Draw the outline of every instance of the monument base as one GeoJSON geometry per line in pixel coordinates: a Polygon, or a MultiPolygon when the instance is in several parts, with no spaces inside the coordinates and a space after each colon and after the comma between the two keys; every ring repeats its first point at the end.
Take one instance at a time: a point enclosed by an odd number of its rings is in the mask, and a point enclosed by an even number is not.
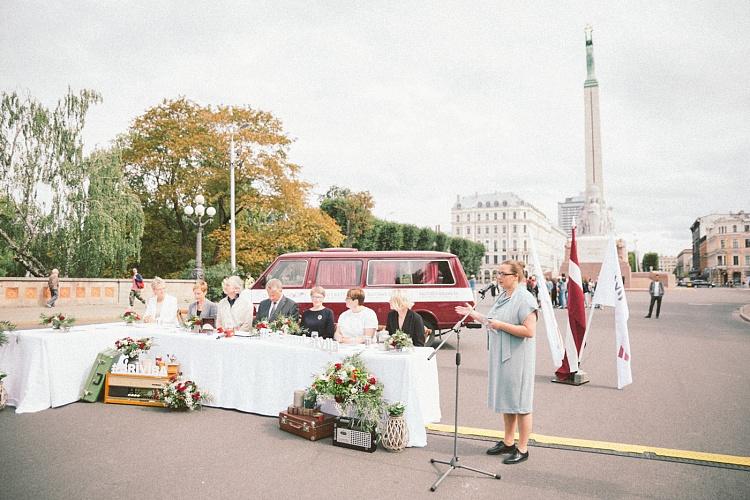
{"type": "Polygon", "coordinates": [[[579,386],[589,382],[590,380],[585,372],[579,370],[578,372],[570,374],[568,378],[561,380],[554,377],[550,382],[564,384],[568,385],[579,386]]]}
{"type": "MultiPolygon", "coordinates": [[[[576,237],[578,260],[582,278],[596,280],[599,274],[601,267],[607,248],[609,238],[605,236],[590,235],[576,237]]],[[[627,251],[625,241],[621,239],[616,241],[619,265],[624,282],[626,288],[630,287],[630,281],[631,273],[627,258],[627,251]]],[[[559,272],[568,274],[571,241],[567,241],[565,249],[565,256],[559,272]]]]}

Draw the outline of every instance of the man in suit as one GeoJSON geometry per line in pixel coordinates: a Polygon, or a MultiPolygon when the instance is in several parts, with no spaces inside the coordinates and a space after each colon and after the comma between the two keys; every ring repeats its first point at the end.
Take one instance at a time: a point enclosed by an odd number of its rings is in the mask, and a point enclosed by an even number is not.
{"type": "Polygon", "coordinates": [[[299,318],[299,309],[297,304],[292,300],[284,296],[282,282],[277,279],[270,279],[266,285],[266,290],[269,298],[262,301],[259,304],[255,322],[275,320],[280,316],[291,318],[298,322],[299,318]]]}
{"type": "Polygon", "coordinates": [[[657,306],[656,311],[656,318],[659,318],[661,304],[664,293],[664,288],[662,284],[659,280],[659,276],[658,273],[654,273],[651,277],[651,282],[649,287],[649,291],[651,298],[648,314],[644,318],[651,318],[651,316],[654,304],[656,303],[657,306]]]}

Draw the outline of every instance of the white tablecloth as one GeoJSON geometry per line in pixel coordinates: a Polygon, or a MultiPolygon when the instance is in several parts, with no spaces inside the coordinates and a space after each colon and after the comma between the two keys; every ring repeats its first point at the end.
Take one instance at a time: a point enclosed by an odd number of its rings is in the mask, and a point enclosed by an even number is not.
{"type": "MultiPolygon", "coordinates": [[[[137,337],[154,336],[153,354],[176,354],[184,377],[193,380],[213,398],[207,405],[275,416],[292,403],[294,390],[309,387],[314,375],[322,371],[329,362],[342,359],[355,352],[354,348],[343,348],[334,354],[295,343],[293,339],[221,338],[161,329],[157,327],[139,328],[122,324],[78,326],[67,333],[49,330],[16,331],[9,334],[9,343],[0,349],[0,370],[9,374],[5,381],[9,396],[9,404],[16,407],[16,413],[33,412],[70,403],[79,400],[89,372],[98,352],[114,345],[115,340],[126,336],[137,337]]],[[[409,446],[426,446],[425,424],[440,421],[440,413],[437,368],[435,360],[427,361],[432,348],[417,348],[413,353],[399,354],[367,349],[362,352],[362,358],[369,370],[383,383],[385,400],[405,402],[408,407],[405,414],[410,434],[409,446]]]]}

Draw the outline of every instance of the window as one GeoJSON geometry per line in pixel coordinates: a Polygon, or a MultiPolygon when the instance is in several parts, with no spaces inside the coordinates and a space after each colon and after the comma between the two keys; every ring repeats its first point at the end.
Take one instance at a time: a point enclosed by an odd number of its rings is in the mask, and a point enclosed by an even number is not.
{"type": "Polygon", "coordinates": [[[471,228],[472,227],[468,226],[466,228],[466,233],[467,235],[471,234],[471,228]]]}
{"type": "Polygon", "coordinates": [[[485,226],[485,234],[489,234],[490,230],[489,226],[485,226]]]}
{"type": "Polygon", "coordinates": [[[485,255],[485,264],[489,264],[489,255],[485,255]]]}
{"type": "Polygon", "coordinates": [[[320,286],[327,287],[348,287],[357,286],[361,284],[362,260],[345,260],[331,259],[329,260],[320,260],[317,267],[317,273],[315,283],[320,286]]]}
{"type": "Polygon", "coordinates": [[[735,225],[733,225],[733,229],[732,232],[735,233],[737,232],[737,226],[735,225]]]}
{"type": "Polygon", "coordinates": [[[720,248],[723,249],[725,248],[725,240],[721,239],[723,240],[720,240],[720,248]]]}
{"type": "Polygon", "coordinates": [[[498,232],[498,227],[499,226],[495,225],[493,230],[494,234],[497,234],[498,232]]]}
{"type": "MultiPolygon", "coordinates": [[[[503,239],[502,242],[502,251],[506,251],[507,247],[507,240],[503,239]]],[[[505,261],[505,258],[504,259],[505,261]]]]}
{"type": "Polygon", "coordinates": [[[750,239],[745,239],[745,248],[750,248],[750,239]]]}
{"type": "Polygon", "coordinates": [[[495,255],[493,257],[493,262],[494,264],[498,264],[498,257],[499,256],[495,255]]]}
{"type": "Polygon", "coordinates": [[[503,234],[506,234],[507,232],[507,227],[505,226],[503,226],[503,234]]]}
{"type": "Polygon", "coordinates": [[[485,219],[486,221],[489,220],[489,213],[485,213],[485,219]]]}
{"type": "Polygon", "coordinates": [[[739,248],[739,241],[736,239],[735,238],[732,242],[732,248],[736,249],[739,248]]]}
{"type": "Polygon", "coordinates": [[[517,251],[518,247],[517,244],[517,240],[513,240],[513,245],[512,249],[514,252],[517,251]]]}
{"type": "Polygon", "coordinates": [[[734,266],[738,266],[739,264],[739,257],[738,255],[734,255],[733,258],[733,264],[734,266]]]}
{"type": "Polygon", "coordinates": [[[513,225],[513,233],[516,234],[517,234],[517,225],[513,225]]]}
{"type": "Polygon", "coordinates": [[[493,251],[496,252],[498,251],[498,244],[497,240],[494,240],[493,251]]]}
{"type": "Polygon", "coordinates": [[[460,222],[460,215],[456,215],[456,222],[460,222]]]}
{"type": "Polygon", "coordinates": [[[527,218],[527,214],[524,210],[523,215],[523,219],[526,219],[527,218]]]}
{"type": "Polygon", "coordinates": [[[513,218],[514,220],[517,219],[517,214],[514,210],[513,214],[513,218]]]}
{"type": "Polygon", "coordinates": [[[750,254],[746,255],[745,256],[745,266],[750,266],[750,254]]]}
{"type": "Polygon", "coordinates": [[[717,265],[721,266],[722,264],[723,266],[723,256],[719,255],[718,257],[717,255],[717,265]]]}
{"type": "Polygon", "coordinates": [[[524,223],[523,228],[523,233],[526,233],[527,231],[527,227],[524,223]]]}
{"type": "Polygon", "coordinates": [[[282,283],[284,287],[303,287],[308,263],[306,260],[281,260],[276,265],[266,276],[266,280],[274,279],[279,279],[282,283]]]}
{"type": "Polygon", "coordinates": [[[523,250],[526,251],[527,251],[527,240],[523,240],[523,250]]]}
{"type": "Polygon", "coordinates": [[[497,220],[498,219],[497,214],[498,216],[497,212],[494,212],[493,217],[494,220],[497,220]]]}
{"type": "Polygon", "coordinates": [[[503,212],[502,215],[502,219],[505,220],[506,220],[506,212],[503,212]]]}
{"type": "Polygon", "coordinates": [[[508,260],[507,258],[507,254],[503,254],[502,257],[502,261],[508,260]]]}
{"type": "Polygon", "coordinates": [[[750,232],[750,225],[745,225],[744,228],[744,232],[750,232]]]}
{"type": "Polygon", "coordinates": [[[419,285],[453,285],[455,281],[448,260],[372,260],[368,262],[367,281],[368,286],[419,285]]]}

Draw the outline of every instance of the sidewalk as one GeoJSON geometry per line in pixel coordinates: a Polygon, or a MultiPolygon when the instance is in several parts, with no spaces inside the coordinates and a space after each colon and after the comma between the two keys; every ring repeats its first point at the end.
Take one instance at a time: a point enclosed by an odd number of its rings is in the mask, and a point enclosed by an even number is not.
{"type": "MultiPolygon", "coordinates": [[[[97,305],[75,305],[57,306],[53,308],[41,307],[10,307],[0,308],[0,320],[6,320],[15,324],[18,329],[27,329],[44,328],[40,323],[40,314],[49,315],[60,313],[73,317],[76,325],[82,325],[98,323],[104,323],[120,321],[119,317],[128,308],[118,304],[101,304],[97,305]]],[[[140,314],[145,313],[145,305],[136,301],[135,310],[140,314]]]]}

